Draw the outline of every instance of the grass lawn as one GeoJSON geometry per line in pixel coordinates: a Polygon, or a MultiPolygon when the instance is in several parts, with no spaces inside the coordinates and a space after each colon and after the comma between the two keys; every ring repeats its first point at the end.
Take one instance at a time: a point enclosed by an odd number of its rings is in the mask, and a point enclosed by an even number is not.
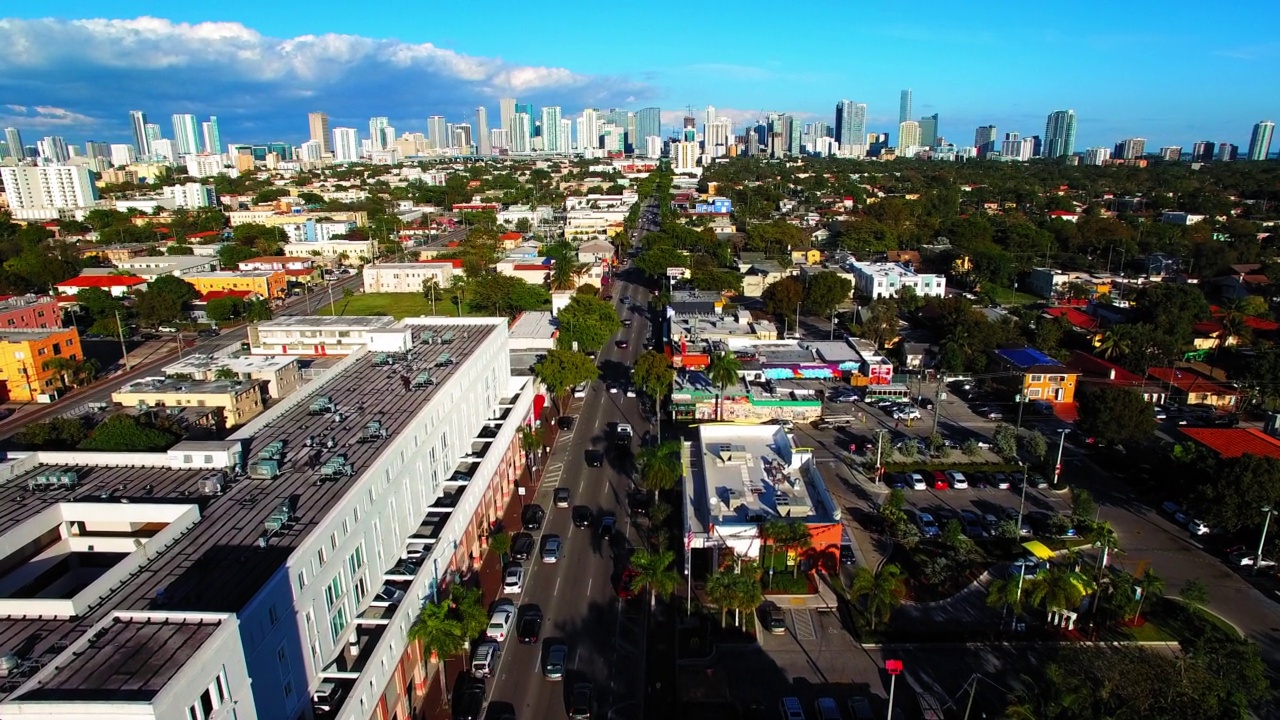
{"type": "MultiPolygon", "coordinates": [[[[347,298],[336,297],[331,310],[327,303],[317,309],[318,315],[363,316],[390,316],[400,319],[405,317],[434,316],[457,317],[457,307],[445,299],[437,298],[433,313],[431,300],[416,293],[360,293],[347,298]]],[[[474,312],[464,303],[463,316],[488,317],[490,313],[474,312]]],[[[549,310],[550,304],[540,309],[549,310]]]]}
{"type": "Polygon", "coordinates": [[[1141,625],[1134,627],[1125,627],[1120,630],[1122,640],[1133,642],[1173,642],[1177,639],[1152,622],[1145,622],[1141,625]]]}
{"type": "Polygon", "coordinates": [[[1010,305],[1023,306],[1032,304],[1045,302],[1044,299],[1025,293],[1006,288],[994,288],[992,292],[997,302],[1002,305],[1010,305]]]}

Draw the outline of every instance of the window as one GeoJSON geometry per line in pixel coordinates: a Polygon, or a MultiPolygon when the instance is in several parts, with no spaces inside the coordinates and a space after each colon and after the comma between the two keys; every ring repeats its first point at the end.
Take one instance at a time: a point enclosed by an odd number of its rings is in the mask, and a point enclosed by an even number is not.
{"type": "Polygon", "coordinates": [[[344,518],[342,522],[342,534],[344,537],[348,535],[350,531],[350,524],[348,520],[344,518]]]}
{"type": "Polygon", "coordinates": [[[341,604],[330,618],[331,640],[336,645],[343,631],[348,623],[347,613],[345,604],[341,604]]]}
{"type": "Polygon", "coordinates": [[[1029,376],[1029,382],[1034,383],[1042,383],[1044,380],[1044,376],[1039,374],[1034,374],[1029,376]]]}
{"type": "Polygon", "coordinates": [[[1048,377],[1049,382],[1054,383],[1060,383],[1066,381],[1066,375],[1052,375],[1048,377]]]}
{"type": "Polygon", "coordinates": [[[354,577],[362,568],[364,564],[363,550],[363,546],[360,544],[348,558],[348,565],[350,573],[354,577]]]}
{"type": "Polygon", "coordinates": [[[327,560],[327,553],[326,548],[322,547],[317,550],[317,559],[320,567],[323,567],[327,560]]]}
{"type": "Polygon", "coordinates": [[[330,545],[332,549],[336,551],[339,545],[338,533],[336,532],[331,533],[330,540],[330,545]]]}
{"type": "Polygon", "coordinates": [[[279,612],[276,607],[273,605],[268,608],[268,615],[271,626],[275,626],[279,621],[279,612]]]}
{"type": "Polygon", "coordinates": [[[335,576],[325,588],[325,598],[328,611],[332,611],[334,607],[342,597],[344,592],[344,587],[341,574],[335,576]]]}
{"type": "Polygon", "coordinates": [[[1042,391],[1040,388],[1032,388],[1028,390],[1028,398],[1037,398],[1041,397],[1042,391]]]}

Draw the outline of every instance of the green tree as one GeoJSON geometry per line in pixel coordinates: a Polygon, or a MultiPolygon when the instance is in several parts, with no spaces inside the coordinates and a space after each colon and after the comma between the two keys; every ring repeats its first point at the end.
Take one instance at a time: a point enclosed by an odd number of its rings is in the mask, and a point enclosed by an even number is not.
{"type": "Polygon", "coordinates": [[[58,417],[46,422],[27,423],[13,436],[18,445],[26,449],[37,450],[74,450],[88,435],[88,431],[83,421],[79,418],[58,417]]]}
{"type": "Polygon", "coordinates": [[[561,414],[560,405],[560,398],[566,390],[581,383],[595,380],[599,375],[599,369],[592,360],[583,353],[559,349],[548,350],[548,354],[534,366],[534,374],[543,385],[548,389],[556,403],[557,415],[561,414]]]}
{"type": "Polygon", "coordinates": [[[1202,464],[1190,464],[1178,474],[1188,473],[1199,481],[1190,486],[1189,499],[1194,506],[1201,508],[1204,513],[1202,519],[1216,529],[1229,533],[1260,523],[1262,518],[1259,508],[1280,506],[1280,460],[1249,454],[1234,458],[1215,459],[1202,464]]]}
{"type": "Polygon", "coordinates": [[[1103,386],[1082,394],[1078,404],[1079,418],[1077,424],[1081,432],[1094,436],[1108,443],[1139,443],[1148,440],[1157,427],[1152,408],[1139,392],[1133,389],[1103,386]]]}
{"type": "Polygon", "coordinates": [[[637,456],[637,465],[640,475],[640,484],[647,491],[654,493],[673,489],[683,474],[683,468],[681,456],[682,444],[677,441],[669,441],[644,447],[637,456]]]}
{"type": "Polygon", "coordinates": [[[232,297],[219,297],[206,302],[206,314],[210,320],[217,322],[224,322],[244,314],[244,302],[238,298],[232,297]]]}
{"type": "Polygon", "coordinates": [[[483,601],[482,591],[478,588],[464,586],[456,583],[451,589],[450,596],[450,608],[452,616],[456,619],[462,631],[464,642],[464,650],[470,650],[470,639],[478,636],[488,626],[488,613],[483,601]]]}
{"type": "Polygon", "coordinates": [[[162,275],[149,282],[146,290],[138,294],[135,303],[135,309],[142,322],[153,327],[178,320],[183,314],[185,304],[199,297],[199,294],[192,285],[177,277],[168,275],[162,275]]]}
{"type": "Polygon", "coordinates": [[[1013,426],[1003,423],[998,425],[993,435],[992,444],[992,449],[1002,458],[1008,460],[1016,459],[1017,455],[1017,431],[1013,426]]]}
{"type": "Polygon", "coordinates": [[[665,354],[652,350],[647,350],[636,359],[632,373],[632,381],[638,389],[653,400],[656,408],[660,407],[662,398],[670,394],[675,377],[675,372],[670,360],[665,354]]]}
{"type": "Polygon", "coordinates": [[[510,534],[504,531],[499,531],[492,534],[489,538],[489,542],[488,551],[497,555],[499,559],[500,563],[505,563],[512,548],[512,538],[510,534]]]}
{"type": "Polygon", "coordinates": [[[851,281],[833,272],[821,272],[814,275],[806,281],[803,303],[804,310],[809,314],[826,317],[842,304],[849,301],[854,286],[851,281]]]}
{"type": "Polygon", "coordinates": [[[441,665],[439,676],[442,697],[448,697],[445,675],[445,659],[461,654],[466,644],[466,636],[458,619],[452,615],[448,606],[442,603],[425,602],[408,633],[409,640],[421,643],[428,656],[439,661],[441,665]]]}
{"type": "Polygon", "coordinates": [[[214,379],[227,381],[239,379],[240,376],[238,372],[229,367],[219,367],[214,375],[214,379]]]}
{"type": "Polygon", "coordinates": [[[1208,605],[1210,600],[1210,591],[1208,585],[1204,581],[1199,578],[1192,578],[1187,580],[1179,590],[1179,597],[1185,602],[1197,608],[1202,608],[1208,605]]]}
{"type": "Polygon", "coordinates": [[[579,352],[598,352],[613,334],[621,328],[621,322],[612,303],[592,296],[575,294],[568,303],[557,315],[557,322],[559,329],[557,344],[561,349],[572,349],[576,341],[579,352]]]}
{"type": "Polygon", "coordinates": [[[1048,439],[1038,430],[1034,430],[1022,437],[1024,452],[1036,462],[1043,461],[1048,450],[1048,439]]]}
{"type": "Polygon", "coordinates": [[[262,322],[272,319],[272,312],[269,302],[263,299],[250,300],[245,306],[244,311],[244,316],[247,321],[251,323],[262,322]]]}
{"type": "Polygon", "coordinates": [[[1020,568],[1015,568],[1012,572],[1004,577],[993,579],[988,587],[986,603],[989,607],[996,608],[1005,611],[1010,610],[1016,615],[1022,612],[1022,585],[1023,579],[1020,574],[1020,568]]]}
{"type": "Polygon", "coordinates": [[[1097,354],[1105,359],[1114,360],[1127,355],[1131,350],[1129,341],[1130,333],[1128,325],[1118,325],[1111,328],[1104,333],[1097,349],[1097,354]]]}
{"type": "Polygon", "coordinates": [[[877,348],[883,348],[886,342],[898,337],[899,331],[898,307],[895,301],[889,298],[879,298],[871,302],[867,309],[867,320],[858,327],[859,335],[876,344],[877,348]]]}
{"type": "Polygon", "coordinates": [[[193,249],[188,245],[181,243],[172,243],[165,250],[165,254],[168,256],[190,256],[194,254],[193,249]]]}
{"type": "Polygon", "coordinates": [[[789,276],[774,282],[765,289],[762,295],[762,306],[765,312],[776,318],[791,317],[804,300],[804,285],[798,278],[789,276]]]}
{"type": "Polygon", "coordinates": [[[158,452],[168,449],[179,439],[177,435],[146,424],[133,415],[121,414],[112,416],[94,428],[87,439],[80,443],[79,449],[112,452],[158,452]]]}
{"type": "Polygon", "coordinates": [[[633,264],[653,280],[663,279],[667,277],[667,269],[676,267],[689,268],[691,264],[688,255],[668,245],[660,245],[652,246],[646,237],[645,250],[636,257],[633,264]]]}
{"type": "Polygon", "coordinates": [[[520,278],[499,273],[485,273],[472,278],[469,284],[469,307],[474,311],[484,312],[495,316],[512,317],[524,311],[535,310],[546,305],[551,301],[547,289],[529,283],[520,278]]]}
{"type": "Polygon", "coordinates": [[[254,258],[259,256],[256,248],[235,243],[227,243],[218,249],[218,256],[220,267],[228,269],[237,269],[240,263],[254,258]]]}
{"type": "Polygon", "coordinates": [[[861,564],[855,571],[849,591],[850,599],[855,603],[862,602],[864,611],[870,621],[870,628],[874,631],[878,623],[887,622],[895,609],[900,605],[906,594],[904,573],[900,567],[892,563],[882,565],[876,572],[861,564]]]}
{"type": "Polygon", "coordinates": [[[648,591],[651,608],[656,607],[657,598],[665,599],[674,593],[679,584],[679,575],[672,567],[675,557],[671,550],[661,550],[654,552],[639,548],[632,557],[631,566],[636,572],[631,584],[634,589],[648,591]]]}
{"type": "Polygon", "coordinates": [[[899,288],[896,297],[896,302],[897,308],[906,313],[913,313],[924,307],[925,301],[917,292],[914,287],[907,285],[899,288]]]}
{"type": "Polygon", "coordinates": [[[1048,611],[1059,610],[1074,610],[1079,607],[1085,594],[1083,588],[1088,580],[1067,566],[1055,564],[1048,569],[1042,571],[1034,577],[1026,579],[1023,584],[1023,591],[1026,599],[1034,606],[1048,611]]]}
{"type": "Polygon", "coordinates": [[[1194,324],[1210,318],[1210,307],[1198,285],[1178,283],[1147,283],[1139,292],[1136,300],[1140,320],[1151,324],[1159,335],[1171,339],[1178,350],[1191,346],[1194,324]]]}
{"type": "Polygon", "coordinates": [[[1098,506],[1092,495],[1087,489],[1081,488],[1074,488],[1072,491],[1071,504],[1073,518],[1077,523],[1086,522],[1092,523],[1098,512],[1098,506]]]}
{"type": "Polygon", "coordinates": [[[741,367],[741,363],[734,354],[726,351],[721,351],[714,354],[711,358],[707,372],[708,378],[718,390],[717,409],[717,420],[723,420],[723,407],[725,391],[731,385],[738,384],[741,367]]]}
{"type": "Polygon", "coordinates": [[[44,370],[58,372],[61,387],[79,387],[91,383],[95,377],[98,365],[94,359],[74,359],[68,356],[56,356],[41,363],[44,370]]]}
{"type": "Polygon", "coordinates": [[[704,591],[709,602],[720,611],[720,625],[725,626],[727,613],[734,603],[734,597],[738,590],[733,573],[722,571],[712,572],[705,582],[704,591]]]}
{"type": "Polygon", "coordinates": [[[1158,595],[1162,594],[1165,588],[1165,580],[1160,576],[1148,565],[1141,577],[1137,581],[1137,586],[1141,591],[1138,606],[1135,612],[1135,622],[1140,619],[1140,615],[1147,598],[1151,595],[1158,595]]]}

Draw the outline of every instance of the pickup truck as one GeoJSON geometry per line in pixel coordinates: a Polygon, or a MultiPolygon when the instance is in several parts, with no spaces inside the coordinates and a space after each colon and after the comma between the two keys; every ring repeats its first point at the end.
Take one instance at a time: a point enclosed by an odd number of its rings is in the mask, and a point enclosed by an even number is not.
{"type": "Polygon", "coordinates": [[[632,427],[626,423],[619,423],[616,428],[615,433],[615,445],[621,448],[631,448],[632,444],[633,432],[632,427]]]}

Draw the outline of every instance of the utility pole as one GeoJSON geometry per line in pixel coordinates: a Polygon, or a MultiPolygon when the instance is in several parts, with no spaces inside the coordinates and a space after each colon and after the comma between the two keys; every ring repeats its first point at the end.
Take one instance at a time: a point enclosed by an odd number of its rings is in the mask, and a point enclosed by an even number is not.
{"type": "Polygon", "coordinates": [[[115,315],[117,322],[117,328],[122,350],[123,357],[126,367],[126,371],[131,371],[131,363],[129,359],[128,351],[123,333],[123,326],[120,317],[119,310],[115,311],[115,315]]]}
{"type": "Polygon", "coordinates": [[[931,435],[937,434],[938,430],[938,425],[940,413],[940,403],[947,397],[942,393],[943,377],[940,373],[935,391],[935,398],[933,411],[934,415],[933,426],[931,435]]]}
{"type": "Polygon", "coordinates": [[[876,469],[875,482],[878,486],[880,482],[882,465],[882,439],[883,435],[889,432],[881,427],[875,431],[876,439],[876,469]]]}
{"type": "Polygon", "coordinates": [[[1262,555],[1266,537],[1269,527],[1269,523],[1273,510],[1269,505],[1265,505],[1260,508],[1265,514],[1264,524],[1259,544],[1257,553],[1254,560],[1252,574],[1256,575],[1262,562],[1262,555]]]}
{"type": "Polygon", "coordinates": [[[1060,441],[1054,471],[1053,485],[1058,486],[1061,474],[1063,449],[1066,435],[1068,431],[1065,429],[1059,429],[1060,441]]]}

